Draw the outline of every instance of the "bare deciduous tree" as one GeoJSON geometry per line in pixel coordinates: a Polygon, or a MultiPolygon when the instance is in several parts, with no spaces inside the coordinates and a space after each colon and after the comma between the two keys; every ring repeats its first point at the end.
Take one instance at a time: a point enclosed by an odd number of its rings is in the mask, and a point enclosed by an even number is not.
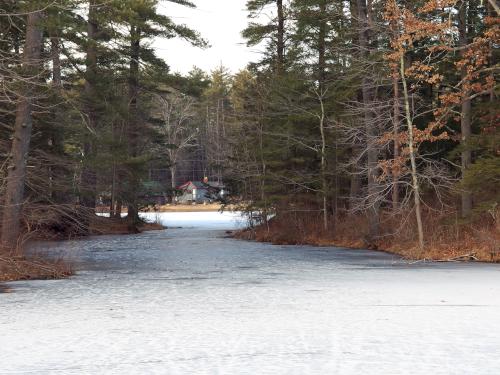
{"type": "Polygon", "coordinates": [[[166,153],[169,159],[171,176],[171,185],[172,189],[176,189],[176,168],[183,151],[194,146],[194,142],[198,133],[198,129],[193,121],[196,114],[195,107],[195,99],[191,97],[176,92],[168,95],[155,95],[160,108],[162,122],[161,131],[165,138],[166,153]]]}

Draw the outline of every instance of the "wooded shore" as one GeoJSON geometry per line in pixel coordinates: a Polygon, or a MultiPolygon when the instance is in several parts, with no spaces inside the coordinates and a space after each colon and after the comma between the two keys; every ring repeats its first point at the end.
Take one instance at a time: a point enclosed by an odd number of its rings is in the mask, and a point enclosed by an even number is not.
{"type": "Polygon", "coordinates": [[[387,252],[399,255],[411,262],[428,261],[476,261],[494,263],[500,263],[500,229],[495,226],[493,221],[471,224],[455,224],[446,226],[437,224],[436,218],[432,220],[426,217],[425,226],[429,233],[428,240],[423,251],[419,247],[418,240],[415,235],[415,228],[410,225],[400,226],[401,218],[386,216],[382,222],[381,231],[384,235],[377,239],[369,240],[366,236],[368,223],[366,217],[358,216],[350,216],[336,222],[336,228],[330,227],[327,231],[322,227],[321,218],[301,217],[295,215],[273,218],[268,223],[236,232],[234,237],[238,239],[268,242],[279,245],[311,245],[325,247],[331,246],[352,249],[367,249],[387,252]]]}
{"type": "MultiPolygon", "coordinates": [[[[50,279],[56,279],[65,278],[73,275],[74,271],[71,263],[64,260],[66,259],[41,257],[35,254],[27,254],[20,255],[0,256],[0,282],[21,280],[50,279]]],[[[87,236],[110,235],[124,235],[166,229],[161,224],[142,222],[133,226],[125,219],[110,218],[95,216],[91,222],[90,227],[90,232],[85,235],[81,235],[64,234],[48,230],[42,233],[35,233],[30,235],[29,241],[60,241],[78,238],[83,238],[87,236]]]]}

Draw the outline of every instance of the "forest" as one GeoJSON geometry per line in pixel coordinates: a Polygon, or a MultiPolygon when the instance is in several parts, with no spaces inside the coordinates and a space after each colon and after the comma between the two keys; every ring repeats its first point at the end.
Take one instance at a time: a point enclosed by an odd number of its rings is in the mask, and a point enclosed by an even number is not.
{"type": "Polygon", "coordinates": [[[172,71],[153,46],[153,40],[177,38],[202,49],[211,46],[195,29],[159,12],[158,4],[168,2],[188,7],[196,6],[187,0],[0,0],[0,268],[23,259],[25,244],[30,240],[75,238],[103,232],[113,225],[135,234],[144,224],[138,213],[151,207],[157,195],[172,200],[178,185],[188,179],[224,181],[231,193],[222,203],[253,214],[250,226],[239,237],[283,244],[334,245],[392,251],[413,259],[454,259],[458,257],[486,261],[500,261],[500,149],[498,84],[500,31],[499,6],[495,0],[247,0],[248,23],[241,31],[248,45],[262,48],[262,55],[236,74],[223,67],[207,73],[196,67],[196,61],[185,61],[194,68],[186,76],[172,71]],[[105,206],[109,219],[95,215],[105,206]]]}

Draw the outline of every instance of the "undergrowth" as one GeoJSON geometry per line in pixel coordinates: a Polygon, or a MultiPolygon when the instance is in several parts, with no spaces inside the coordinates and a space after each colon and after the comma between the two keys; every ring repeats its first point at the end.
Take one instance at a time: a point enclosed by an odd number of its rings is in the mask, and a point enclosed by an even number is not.
{"type": "Polygon", "coordinates": [[[416,226],[411,217],[382,214],[380,222],[380,235],[374,239],[367,237],[368,225],[366,216],[360,215],[348,215],[338,218],[330,217],[328,230],[324,229],[322,216],[290,212],[279,214],[267,223],[236,233],[236,238],[247,239],[276,244],[299,245],[333,246],[357,249],[369,249],[380,250],[401,255],[405,258],[413,260],[476,260],[486,262],[500,262],[500,235],[497,224],[494,219],[485,215],[467,223],[448,215],[438,215],[430,211],[424,214],[425,248],[422,252],[418,246],[416,226]]]}

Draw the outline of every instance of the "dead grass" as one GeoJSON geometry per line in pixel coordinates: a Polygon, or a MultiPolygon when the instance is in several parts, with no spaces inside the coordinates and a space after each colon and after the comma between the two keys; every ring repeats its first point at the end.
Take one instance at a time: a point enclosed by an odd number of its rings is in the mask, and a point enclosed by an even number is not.
{"type": "Polygon", "coordinates": [[[115,235],[137,233],[140,231],[135,227],[130,226],[126,219],[101,217],[99,216],[93,216],[90,225],[90,235],[115,235]]]}
{"type": "Polygon", "coordinates": [[[166,229],[164,226],[158,223],[145,223],[141,225],[140,224],[139,228],[141,232],[148,231],[157,231],[166,229]]]}
{"type": "Polygon", "coordinates": [[[41,258],[30,257],[22,257],[0,256],[0,281],[31,280],[41,279],[41,280],[65,278],[74,274],[73,270],[70,264],[61,259],[53,261],[41,258]]]}
{"type": "Polygon", "coordinates": [[[268,224],[238,232],[236,238],[247,239],[276,244],[297,245],[332,246],[356,249],[370,249],[384,251],[400,255],[407,259],[414,260],[454,261],[475,260],[485,262],[500,262],[500,234],[494,222],[485,217],[472,223],[462,224],[458,220],[450,222],[449,217],[434,215],[428,212],[425,218],[426,248],[422,253],[418,248],[414,224],[411,219],[386,215],[382,217],[381,231],[382,235],[374,240],[369,240],[366,235],[367,231],[367,224],[366,217],[352,215],[337,219],[335,224],[327,230],[323,229],[321,217],[312,217],[308,215],[286,214],[271,220],[268,224]]]}

